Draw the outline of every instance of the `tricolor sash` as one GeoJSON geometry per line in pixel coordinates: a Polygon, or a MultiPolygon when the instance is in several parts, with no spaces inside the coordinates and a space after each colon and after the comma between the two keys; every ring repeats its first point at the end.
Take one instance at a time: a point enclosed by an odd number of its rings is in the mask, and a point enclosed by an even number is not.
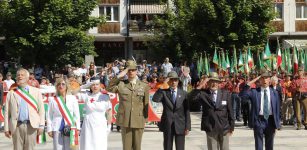
{"type": "Polygon", "coordinates": [[[54,96],[56,102],[58,106],[63,118],[64,118],[65,123],[70,126],[71,126],[70,135],[70,145],[71,147],[75,147],[79,144],[78,141],[78,131],[77,131],[74,119],[69,110],[64,102],[63,97],[61,96],[54,96]]]}
{"type": "Polygon", "coordinates": [[[58,106],[63,118],[64,118],[65,123],[69,126],[74,126],[75,124],[73,117],[70,112],[65,103],[64,102],[63,97],[61,96],[54,96],[56,102],[58,106]]]}
{"type": "Polygon", "coordinates": [[[43,132],[41,135],[37,135],[36,139],[36,143],[39,144],[45,144],[46,142],[46,134],[44,129],[43,132]]]}
{"type": "Polygon", "coordinates": [[[24,100],[33,108],[37,111],[38,111],[38,105],[37,101],[33,98],[33,96],[28,93],[30,92],[28,92],[23,89],[19,87],[17,89],[16,87],[15,93],[18,95],[24,100]]]}

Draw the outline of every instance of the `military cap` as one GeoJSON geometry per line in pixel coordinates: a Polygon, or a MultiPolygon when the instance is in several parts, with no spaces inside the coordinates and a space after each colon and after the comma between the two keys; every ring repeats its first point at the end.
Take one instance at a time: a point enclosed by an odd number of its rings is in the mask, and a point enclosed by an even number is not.
{"type": "Polygon", "coordinates": [[[126,63],[126,68],[131,69],[137,69],[137,65],[135,61],[131,60],[128,60],[126,63]]]}
{"type": "Polygon", "coordinates": [[[263,70],[260,70],[261,77],[271,77],[271,73],[267,70],[265,69],[261,69],[263,70]]]}
{"type": "Polygon", "coordinates": [[[209,81],[213,80],[214,81],[222,82],[219,77],[217,73],[215,72],[211,72],[209,76],[209,81]]]}
{"type": "Polygon", "coordinates": [[[167,76],[168,78],[173,79],[179,79],[179,78],[178,74],[174,71],[170,71],[167,76]]]}

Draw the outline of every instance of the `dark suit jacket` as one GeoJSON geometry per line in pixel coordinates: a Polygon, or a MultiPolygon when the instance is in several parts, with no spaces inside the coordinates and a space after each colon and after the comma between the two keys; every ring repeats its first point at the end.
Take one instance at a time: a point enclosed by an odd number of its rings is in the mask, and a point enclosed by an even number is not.
{"type": "MultiPolygon", "coordinates": [[[[248,93],[248,97],[251,101],[251,106],[250,119],[248,123],[248,124],[250,128],[254,128],[257,124],[258,122],[260,109],[261,103],[261,88],[257,88],[255,89],[250,90],[246,93],[248,93]]],[[[280,105],[279,96],[276,90],[270,88],[270,95],[271,103],[272,115],[274,116],[274,120],[275,126],[274,124],[275,129],[281,128],[280,127],[280,105]]]]}
{"type": "Polygon", "coordinates": [[[203,90],[198,90],[196,89],[191,92],[190,97],[191,100],[199,100],[202,106],[202,113],[201,130],[208,132],[217,133],[221,133],[226,134],[229,130],[233,131],[234,129],[234,120],[233,111],[232,107],[231,94],[229,91],[220,89],[217,91],[217,97],[215,106],[214,104],[211,91],[209,89],[203,90]]]}
{"type": "MultiPolygon", "coordinates": [[[[277,91],[279,97],[280,105],[282,102],[282,87],[279,85],[277,85],[275,90],[277,91]]],[[[272,86],[270,87],[273,89],[274,89],[272,86]]]]}
{"type": "Polygon", "coordinates": [[[152,100],[155,102],[162,102],[163,106],[163,112],[161,117],[161,121],[159,127],[160,131],[165,132],[163,131],[171,130],[171,127],[174,122],[174,125],[176,134],[184,134],[186,129],[191,131],[191,123],[189,107],[189,102],[187,98],[187,93],[184,91],[178,88],[177,91],[177,97],[176,102],[174,105],[171,98],[171,93],[170,89],[159,89],[153,96],[152,100]]]}

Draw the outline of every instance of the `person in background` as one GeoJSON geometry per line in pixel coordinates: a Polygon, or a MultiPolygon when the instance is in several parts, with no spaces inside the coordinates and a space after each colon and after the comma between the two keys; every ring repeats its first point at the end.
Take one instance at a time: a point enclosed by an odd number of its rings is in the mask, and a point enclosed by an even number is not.
{"type": "Polygon", "coordinates": [[[166,76],[164,77],[161,73],[158,79],[158,83],[156,85],[156,89],[161,89],[159,88],[164,89],[168,89],[169,87],[168,82],[168,78],[167,80],[166,76]]]}
{"type": "Polygon", "coordinates": [[[157,74],[153,73],[151,76],[150,80],[149,85],[151,88],[152,89],[156,89],[156,86],[158,82],[157,83],[157,78],[158,78],[157,74]]]}
{"type": "Polygon", "coordinates": [[[108,94],[104,94],[101,92],[100,79],[98,78],[92,78],[90,84],[90,93],[88,93],[88,96],[85,101],[84,112],[84,117],[80,138],[80,150],[107,150],[108,142],[108,134],[109,134],[111,130],[112,112],[112,106],[109,95],[108,94]]]}
{"type": "Polygon", "coordinates": [[[88,71],[87,71],[90,76],[90,78],[95,76],[96,74],[96,67],[94,63],[95,62],[91,62],[89,66],[88,71]]]}
{"type": "Polygon", "coordinates": [[[188,90],[188,86],[191,82],[190,69],[187,63],[187,61],[184,61],[183,65],[181,67],[181,71],[180,80],[182,83],[183,90],[186,91],[188,90]]]}
{"type": "Polygon", "coordinates": [[[40,85],[38,81],[37,79],[36,81],[36,79],[33,72],[31,71],[29,71],[30,74],[28,84],[31,86],[38,88],[41,87],[38,85],[40,85]]]}
{"type": "Polygon", "coordinates": [[[70,150],[70,135],[66,132],[68,132],[67,129],[73,127],[71,126],[75,126],[79,131],[80,129],[80,116],[78,102],[75,96],[74,96],[70,94],[70,90],[68,87],[68,83],[62,78],[58,78],[55,84],[56,90],[56,94],[54,97],[50,97],[49,100],[47,115],[47,132],[50,137],[53,138],[53,149],[56,150],[70,150]]]}
{"type": "MultiPolygon", "coordinates": [[[[0,111],[2,111],[3,104],[4,102],[3,98],[4,94],[4,91],[7,91],[6,83],[2,81],[3,77],[3,76],[0,72],[0,111]]],[[[2,122],[0,122],[0,130],[2,130],[2,122]]]]}
{"type": "Polygon", "coordinates": [[[4,81],[6,84],[7,85],[7,89],[10,89],[11,85],[15,83],[15,82],[16,81],[12,80],[12,76],[11,72],[8,72],[6,75],[6,79],[4,81]]]}
{"type": "Polygon", "coordinates": [[[170,58],[166,57],[164,62],[161,67],[162,71],[163,71],[163,75],[166,76],[167,76],[167,75],[171,70],[172,72],[173,66],[169,61],[169,59],[170,58]]]}
{"type": "Polygon", "coordinates": [[[285,76],[285,78],[282,83],[282,85],[284,97],[282,104],[282,113],[283,125],[293,124],[292,117],[293,119],[293,108],[292,101],[291,84],[291,74],[289,73],[288,72],[285,76]]]}
{"type": "MultiPolygon", "coordinates": [[[[298,70],[298,75],[297,79],[293,80],[291,84],[292,91],[294,98],[294,105],[296,117],[297,125],[297,130],[300,130],[301,128],[302,123],[301,114],[301,106],[303,107],[304,113],[305,114],[307,114],[307,79],[304,74],[304,68],[302,67],[301,66],[298,70]]],[[[304,119],[305,121],[303,125],[304,125],[306,130],[307,130],[307,115],[304,115],[303,121],[304,119]]]]}

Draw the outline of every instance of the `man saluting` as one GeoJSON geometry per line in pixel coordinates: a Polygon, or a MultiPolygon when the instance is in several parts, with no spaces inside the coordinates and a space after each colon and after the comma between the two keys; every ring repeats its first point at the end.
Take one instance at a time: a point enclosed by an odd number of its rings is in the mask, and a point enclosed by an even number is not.
{"type": "Polygon", "coordinates": [[[249,89],[250,85],[258,80],[260,81],[260,87],[258,88],[247,91],[247,95],[251,102],[251,107],[249,127],[254,129],[255,149],[258,150],[263,150],[263,138],[265,138],[265,150],[273,150],[275,131],[280,128],[280,105],[279,96],[276,90],[270,87],[270,80],[271,74],[266,70],[262,70],[261,76],[258,77],[251,81],[247,84],[246,89],[249,89]]]}

